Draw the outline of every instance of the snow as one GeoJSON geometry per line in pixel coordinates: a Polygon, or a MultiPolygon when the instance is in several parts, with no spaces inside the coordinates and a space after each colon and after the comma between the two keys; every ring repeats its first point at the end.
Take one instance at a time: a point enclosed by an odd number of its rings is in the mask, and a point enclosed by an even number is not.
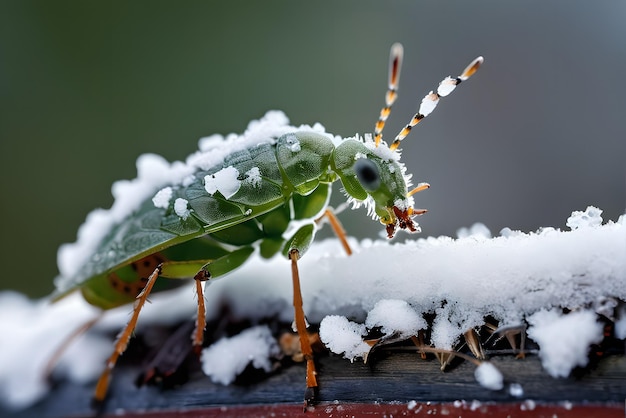
{"type": "Polygon", "coordinates": [[[205,190],[211,195],[219,191],[228,200],[238,192],[241,186],[241,182],[238,178],[239,174],[238,170],[232,166],[228,166],[211,175],[205,176],[204,180],[205,186],[205,190]]]}
{"type": "Polygon", "coordinates": [[[555,310],[541,310],[528,317],[529,327],[528,336],[537,342],[540,348],[539,355],[545,370],[554,377],[567,377],[575,366],[585,366],[588,361],[588,352],[591,344],[598,343],[603,339],[603,325],[597,321],[595,313],[588,310],[582,310],[563,315],[555,310]]]}
{"type": "Polygon", "coordinates": [[[254,187],[259,187],[261,184],[262,180],[262,176],[259,168],[257,167],[253,167],[245,173],[246,177],[244,181],[250,184],[254,187]]]}
{"type": "Polygon", "coordinates": [[[480,365],[475,368],[474,374],[476,381],[483,387],[490,390],[499,390],[503,389],[504,385],[503,381],[503,377],[499,370],[490,362],[486,361],[482,361],[480,365]]]}
{"type": "Polygon", "coordinates": [[[279,356],[280,350],[277,342],[272,335],[270,329],[266,326],[258,326],[245,330],[232,338],[223,338],[202,351],[201,358],[203,372],[210,377],[213,382],[225,385],[232,383],[239,374],[250,364],[256,368],[269,372],[273,369],[272,359],[279,356]]]}
{"type": "MultiPolygon", "coordinates": [[[[382,334],[401,333],[407,336],[424,327],[423,314],[435,314],[435,319],[430,328],[432,344],[439,348],[453,348],[465,330],[482,324],[485,316],[491,315],[503,326],[528,323],[528,335],[538,343],[543,367],[552,376],[567,376],[574,367],[585,364],[589,346],[602,337],[598,314],[616,317],[616,337],[626,338],[624,307],[610,301],[626,301],[626,215],[615,222],[599,222],[600,210],[591,207],[570,216],[569,229],[544,228],[528,233],[505,228],[500,235],[489,238],[485,226],[469,228],[470,233],[456,239],[448,237],[427,237],[400,241],[348,239],[355,253],[348,258],[336,239],[315,242],[299,262],[304,308],[310,323],[320,324],[320,336],[330,350],[352,360],[362,357],[370,348],[362,339],[371,327],[380,327],[382,334]]],[[[52,305],[45,300],[31,301],[13,292],[0,293],[0,402],[15,408],[27,406],[46,394],[48,388],[40,377],[46,362],[65,337],[98,313],[76,293],[52,305]]],[[[282,255],[268,260],[253,255],[247,263],[224,279],[213,281],[205,291],[209,319],[216,319],[222,306],[227,303],[234,317],[256,322],[275,316],[289,324],[293,318],[290,264],[282,255]]],[[[128,319],[130,307],[125,306],[108,312],[94,329],[76,340],[73,355],[69,352],[62,358],[56,372],[81,381],[93,381],[113,346],[101,336],[103,331],[118,331],[128,319]]],[[[139,319],[138,331],[152,323],[171,324],[195,316],[196,298],[193,284],[173,291],[151,295],[139,319]]],[[[236,376],[242,363],[250,364],[250,354],[260,368],[267,369],[273,355],[272,343],[261,333],[263,353],[244,352],[251,338],[245,334],[226,340],[239,361],[220,361],[226,369],[222,372],[214,371],[215,379],[229,380],[236,376]]],[[[220,358],[215,352],[206,358],[220,358]]]]}
{"type": "Polygon", "coordinates": [[[174,210],[176,214],[184,220],[186,220],[190,214],[190,211],[188,207],[188,201],[185,199],[181,198],[177,198],[174,203],[174,210]]]}
{"type": "Polygon", "coordinates": [[[439,101],[439,97],[431,91],[431,92],[422,99],[418,113],[425,117],[432,113],[436,107],[439,101]]]}
{"type": "Polygon", "coordinates": [[[403,165],[400,160],[401,158],[401,153],[396,150],[391,150],[383,140],[377,147],[374,141],[368,136],[364,137],[367,139],[361,138],[358,134],[354,137],[358,140],[363,141],[366,147],[373,152],[373,153],[384,161],[389,162],[395,162],[399,164],[403,165]],[[366,138],[370,138],[369,140],[366,138]]]}
{"type": "Polygon", "coordinates": [[[452,93],[456,87],[458,83],[457,80],[450,77],[448,77],[441,81],[439,86],[438,87],[437,92],[439,96],[444,97],[452,93]]]}
{"type": "Polygon", "coordinates": [[[292,142],[288,142],[290,151],[293,153],[296,153],[301,151],[301,146],[299,141],[296,140],[292,142]]]}
{"type": "Polygon", "coordinates": [[[525,395],[524,394],[524,390],[522,385],[518,383],[511,383],[509,386],[509,394],[514,397],[520,398],[525,395]]]}
{"type": "Polygon", "coordinates": [[[370,329],[377,327],[381,327],[381,331],[385,334],[399,333],[399,335],[407,338],[417,334],[419,330],[427,328],[427,324],[423,317],[419,314],[404,300],[397,300],[385,299],[379,301],[369,312],[365,322],[365,326],[370,329]]]}
{"type": "Polygon", "coordinates": [[[157,192],[156,195],[151,199],[155,207],[159,208],[168,209],[170,201],[173,194],[173,189],[170,187],[165,187],[157,192]]]}
{"type": "MultiPolygon", "coordinates": [[[[46,394],[49,388],[43,377],[44,370],[56,347],[76,328],[97,315],[97,309],[89,305],[79,297],[70,297],[62,303],[51,305],[44,300],[32,301],[18,293],[7,291],[0,293],[0,333],[3,337],[0,343],[0,403],[16,409],[26,407],[46,394]]],[[[55,375],[66,376],[75,381],[82,382],[89,382],[100,373],[104,358],[111,353],[111,341],[95,334],[88,334],[77,340],[66,352],[55,371],[55,375]]]]}
{"type": "Polygon", "coordinates": [[[574,211],[571,216],[567,220],[566,225],[573,230],[581,228],[596,227],[602,224],[601,210],[597,208],[593,207],[589,207],[586,211],[574,211]]]}
{"type": "Polygon", "coordinates": [[[474,223],[470,228],[464,227],[457,230],[457,238],[464,238],[473,237],[477,239],[482,238],[491,238],[491,233],[489,229],[482,223],[474,223]]]}
{"type": "Polygon", "coordinates": [[[366,354],[370,350],[370,346],[364,342],[362,337],[366,334],[366,329],[365,325],[355,323],[342,316],[334,315],[329,315],[323,319],[320,325],[319,333],[320,337],[331,351],[337,354],[343,354],[344,357],[352,361],[358,357],[364,358],[366,354]]]}

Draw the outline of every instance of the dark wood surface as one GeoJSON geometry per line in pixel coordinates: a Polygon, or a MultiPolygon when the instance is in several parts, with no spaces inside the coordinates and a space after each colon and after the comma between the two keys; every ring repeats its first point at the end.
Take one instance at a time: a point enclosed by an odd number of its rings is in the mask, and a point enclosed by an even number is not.
{"type": "MultiPolygon", "coordinates": [[[[351,363],[337,356],[322,355],[318,356],[320,390],[318,395],[321,405],[317,409],[345,404],[391,405],[416,401],[421,405],[427,402],[451,402],[463,400],[469,412],[471,401],[504,405],[532,400],[538,405],[553,404],[567,412],[570,405],[603,405],[613,412],[622,410],[626,396],[626,357],[622,354],[604,356],[592,368],[577,371],[572,377],[556,379],[551,377],[542,369],[539,358],[532,354],[523,359],[515,359],[512,355],[494,357],[492,361],[504,375],[507,384],[504,390],[491,391],[481,387],[474,379],[474,365],[463,361],[447,373],[441,372],[437,359],[421,360],[418,354],[401,349],[383,350],[367,365],[360,362],[351,363]],[[508,390],[510,383],[519,383],[524,389],[523,397],[514,397],[508,390]]],[[[235,384],[227,386],[212,383],[196,365],[191,367],[188,381],[178,387],[167,389],[151,386],[136,387],[135,382],[142,370],[133,359],[133,352],[115,370],[111,391],[100,414],[107,416],[131,415],[160,412],[186,411],[193,416],[197,408],[225,412],[229,410],[210,408],[219,406],[231,408],[236,406],[288,404],[288,410],[300,410],[304,389],[305,370],[303,364],[285,364],[270,375],[249,372],[235,384]]],[[[14,414],[0,410],[0,416],[29,417],[56,417],[95,416],[90,406],[93,385],[80,385],[59,381],[46,398],[29,409],[14,414]]],[[[208,414],[196,416],[216,416],[208,414]]]]}

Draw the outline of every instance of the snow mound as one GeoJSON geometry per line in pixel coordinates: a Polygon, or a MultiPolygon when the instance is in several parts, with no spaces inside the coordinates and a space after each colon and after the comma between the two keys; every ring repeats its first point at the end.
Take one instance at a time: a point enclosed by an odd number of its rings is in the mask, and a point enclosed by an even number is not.
{"type": "MultiPolygon", "coordinates": [[[[409,337],[427,326],[424,315],[435,316],[430,328],[432,346],[444,349],[453,349],[465,331],[483,324],[485,316],[492,316],[502,326],[529,325],[528,333],[539,345],[543,367],[553,376],[567,376],[574,367],[585,365],[588,348],[602,337],[598,316],[602,314],[616,323],[615,337],[626,339],[626,308],[618,302],[626,300],[626,217],[603,223],[599,209],[589,207],[585,211],[573,213],[567,222],[569,229],[545,228],[529,233],[504,229],[499,236],[489,238],[490,232],[480,224],[460,234],[463,238],[433,237],[397,242],[348,239],[355,253],[346,257],[337,239],[315,242],[299,263],[304,308],[311,323],[320,323],[320,337],[330,350],[352,360],[364,356],[371,347],[362,339],[372,327],[387,335],[409,337]]],[[[15,408],[28,406],[46,394],[48,387],[41,378],[47,360],[67,335],[97,314],[77,293],[52,305],[45,301],[31,301],[15,292],[2,292],[0,298],[0,402],[15,408]]],[[[220,316],[220,307],[227,303],[233,316],[258,323],[265,318],[278,318],[289,324],[293,319],[290,263],[280,256],[267,260],[253,255],[245,265],[225,278],[212,282],[205,291],[208,320],[220,316]]],[[[268,329],[260,327],[215,344],[204,353],[205,367],[216,382],[230,383],[251,361],[254,367],[270,370],[277,349],[268,329]],[[246,352],[245,346],[255,347],[261,351],[246,352]]],[[[101,336],[102,330],[117,331],[128,321],[129,306],[125,306],[108,312],[94,329],[79,339],[81,356],[65,354],[57,371],[81,381],[94,380],[113,346],[101,336]]],[[[194,317],[197,305],[193,284],[172,291],[154,294],[140,316],[138,330],[150,323],[171,324],[194,317]]],[[[498,387],[495,373],[483,367],[476,378],[486,386],[498,387]]]]}
{"type": "Polygon", "coordinates": [[[591,344],[598,343],[603,339],[603,324],[597,321],[596,314],[589,310],[582,310],[564,315],[554,310],[542,310],[527,318],[530,325],[528,332],[529,337],[536,341],[540,347],[539,357],[545,370],[554,377],[567,377],[575,366],[586,366],[588,362],[588,351],[591,344]]]}

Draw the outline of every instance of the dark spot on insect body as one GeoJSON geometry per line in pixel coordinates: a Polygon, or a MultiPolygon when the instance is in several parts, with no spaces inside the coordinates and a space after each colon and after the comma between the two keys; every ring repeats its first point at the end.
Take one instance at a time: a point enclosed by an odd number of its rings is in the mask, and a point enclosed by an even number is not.
{"type": "Polygon", "coordinates": [[[124,293],[129,294],[131,293],[132,289],[130,285],[124,285],[123,289],[124,293]]]}
{"type": "Polygon", "coordinates": [[[157,253],[147,256],[140,260],[131,263],[131,266],[136,273],[138,277],[138,279],[142,277],[149,277],[159,265],[163,263],[166,260],[158,253],[157,253]]]}
{"type": "Polygon", "coordinates": [[[109,280],[110,284],[111,284],[112,288],[117,289],[118,287],[119,282],[118,282],[117,278],[112,275],[110,275],[108,276],[109,280]]]}

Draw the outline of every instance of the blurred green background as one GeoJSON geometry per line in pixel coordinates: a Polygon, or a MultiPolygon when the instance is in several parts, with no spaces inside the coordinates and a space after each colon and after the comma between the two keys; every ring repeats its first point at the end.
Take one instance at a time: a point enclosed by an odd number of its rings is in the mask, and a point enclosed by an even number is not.
{"type": "MultiPolygon", "coordinates": [[[[346,136],[372,131],[385,91],[389,45],[398,40],[406,46],[399,98],[387,127],[386,138],[395,134],[409,119],[422,97],[446,75],[457,75],[473,57],[484,54],[486,61],[480,72],[448,98],[404,143],[404,160],[417,181],[429,181],[433,188],[417,196],[417,205],[431,211],[420,219],[423,235],[453,235],[458,228],[481,220],[496,234],[504,226],[528,231],[543,226],[563,227],[570,212],[592,204],[604,209],[605,218],[616,220],[626,205],[626,87],[626,2],[622,1],[371,1],[219,1],[1,1],[0,6],[0,184],[3,247],[0,253],[0,289],[17,289],[37,298],[50,292],[56,271],[56,248],[62,243],[75,241],[77,229],[92,208],[111,206],[110,183],[135,177],[136,156],[146,152],[160,153],[170,160],[182,159],[196,148],[198,138],[214,133],[242,132],[249,122],[271,109],[283,109],[294,124],[322,122],[329,132],[346,136]]],[[[359,212],[348,212],[341,216],[350,234],[375,238],[382,227],[359,212]]]]}

